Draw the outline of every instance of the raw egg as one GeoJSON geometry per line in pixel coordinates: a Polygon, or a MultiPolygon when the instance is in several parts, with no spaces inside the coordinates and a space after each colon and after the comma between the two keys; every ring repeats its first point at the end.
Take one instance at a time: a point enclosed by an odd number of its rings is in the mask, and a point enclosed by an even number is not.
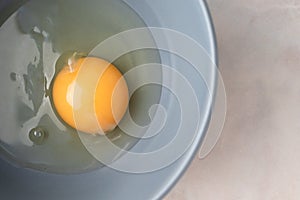
{"type": "Polygon", "coordinates": [[[76,129],[83,132],[93,134],[104,134],[114,129],[120,121],[127,110],[128,102],[128,88],[125,79],[119,70],[112,64],[102,59],[94,57],[84,57],[74,61],[70,60],[56,76],[54,80],[52,91],[53,104],[58,114],[64,122],[76,129]]]}

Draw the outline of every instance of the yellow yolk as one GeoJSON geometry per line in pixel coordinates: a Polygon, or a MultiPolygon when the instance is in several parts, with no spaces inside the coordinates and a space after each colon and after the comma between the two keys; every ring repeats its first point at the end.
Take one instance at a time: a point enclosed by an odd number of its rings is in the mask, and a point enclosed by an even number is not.
{"type": "Polygon", "coordinates": [[[53,102],[57,112],[64,121],[72,127],[80,131],[93,134],[101,134],[114,129],[122,118],[126,111],[128,104],[128,90],[126,82],[119,70],[113,65],[102,59],[93,57],[79,58],[74,64],[65,66],[57,75],[54,80],[52,94],[53,102]]]}

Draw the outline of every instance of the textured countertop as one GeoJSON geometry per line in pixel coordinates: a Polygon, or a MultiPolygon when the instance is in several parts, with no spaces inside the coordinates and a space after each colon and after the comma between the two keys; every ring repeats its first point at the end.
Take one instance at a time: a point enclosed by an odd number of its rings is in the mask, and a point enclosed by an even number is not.
{"type": "Polygon", "coordinates": [[[225,125],[220,139],[214,149],[209,156],[202,160],[196,157],[183,177],[168,195],[165,200],[281,200],[300,200],[300,0],[207,0],[210,8],[214,22],[218,40],[219,52],[219,64],[225,84],[227,95],[227,113],[225,125]]]}

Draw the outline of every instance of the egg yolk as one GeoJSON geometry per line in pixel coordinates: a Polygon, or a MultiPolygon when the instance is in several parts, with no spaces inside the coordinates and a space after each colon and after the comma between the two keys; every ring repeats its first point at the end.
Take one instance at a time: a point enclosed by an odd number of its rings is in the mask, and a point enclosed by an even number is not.
{"type": "Polygon", "coordinates": [[[80,131],[93,134],[103,134],[114,129],[120,121],[125,113],[128,105],[128,88],[125,80],[119,70],[112,64],[102,59],[94,57],[87,57],[79,59],[73,63],[65,66],[57,75],[54,80],[52,92],[53,103],[57,112],[62,119],[64,121],[72,127],[80,131]]]}

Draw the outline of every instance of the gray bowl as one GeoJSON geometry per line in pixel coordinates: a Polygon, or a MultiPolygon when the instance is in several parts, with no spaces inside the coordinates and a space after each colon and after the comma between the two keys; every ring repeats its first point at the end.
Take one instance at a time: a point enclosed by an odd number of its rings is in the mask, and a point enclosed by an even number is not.
{"type": "MultiPolygon", "coordinates": [[[[126,0],[127,4],[131,6],[141,17],[149,27],[160,27],[174,30],[186,34],[203,47],[207,54],[207,59],[212,61],[212,67],[207,70],[202,74],[204,79],[210,83],[198,83],[196,79],[190,82],[199,93],[197,97],[202,100],[199,106],[201,111],[200,125],[197,133],[193,139],[192,143],[179,159],[161,169],[146,173],[127,173],[105,167],[85,173],[70,175],[64,175],[52,174],[24,168],[12,165],[3,159],[0,159],[0,194],[2,199],[41,199],[46,200],[59,199],[86,200],[107,199],[161,199],[174,185],[186,169],[193,158],[206,132],[209,121],[212,100],[208,96],[213,95],[216,78],[216,69],[214,65],[217,59],[216,54],[216,47],[212,23],[205,2],[201,0],[194,0],[188,1],[172,0],[156,1],[150,0],[140,1],[126,0]],[[209,92],[200,92],[207,91],[208,87],[209,92]]],[[[3,21],[21,5],[26,1],[10,1],[0,0],[0,9],[1,13],[0,20],[3,21]]],[[[138,142],[135,146],[134,149],[143,149],[144,146],[148,149],[155,149],[162,141],[171,139],[166,136],[162,136],[149,141],[138,142]]],[[[172,66],[180,66],[179,71],[185,69],[185,65],[189,65],[178,58],[173,58],[163,53],[161,56],[165,64],[172,66]]],[[[167,112],[172,112],[172,105],[170,105],[167,112]]],[[[173,41],[168,41],[171,47],[173,41]]],[[[185,76],[190,76],[188,71],[185,76]]]]}

